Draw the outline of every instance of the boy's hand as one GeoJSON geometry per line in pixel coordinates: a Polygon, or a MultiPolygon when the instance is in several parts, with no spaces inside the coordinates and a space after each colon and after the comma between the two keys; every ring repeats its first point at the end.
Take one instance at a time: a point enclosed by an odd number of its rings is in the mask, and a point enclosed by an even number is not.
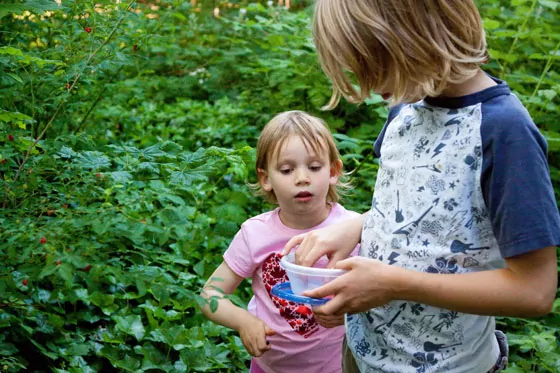
{"type": "Polygon", "coordinates": [[[246,349],[251,356],[258,357],[265,353],[267,351],[271,349],[271,347],[266,337],[276,334],[276,332],[267,326],[262,320],[255,317],[249,317],[239,330],[239,334],[246,349]]]}
{"type": "Polygon", "coordinates": [[[320,298],[330,295],[335,295],[329,302],[313,309],[315,315],[343,315],[347,313],[363,312],[373,308],[381,306],[397,298],[398,290],[394,287],[405,274],[405,270],[401,268],[384,264],[377,260],[361,257],[353,257],[336,263],[336,268],[348,270],[349,272],[318,288],[304,292],[305,296],[320,298]]]}
{"type": "Polygon", "coordinates": [[[318,323],[325,328],[333,328],[335,327],[344,325],[344,315],[337,316],[333,315],[329,315],[319,314],[315,313],[314,316],[318,323]]]}

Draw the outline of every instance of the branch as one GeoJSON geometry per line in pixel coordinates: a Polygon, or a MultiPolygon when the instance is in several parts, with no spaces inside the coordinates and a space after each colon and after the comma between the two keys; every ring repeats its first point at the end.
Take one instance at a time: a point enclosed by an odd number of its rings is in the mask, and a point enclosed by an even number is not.
{"type": "MultiPolygon", "coordinates": [[[[16,183],[20,176],[24,166],[29,159],[31,153],[37,144],[44,136],[47,131],[51,126],[61,109],[66,103],[66,97],[60,103],[44,129],[29,148],[14,178],[13,183],[16,183]]],[[[92,60],[108,43],[112,38],[124,20],[125,14],[123,14],[102,44],[89,56],[82,71],[80,71],[73,81],[67,92],[71,92],[83,73],[83,72],[89,65],[92,60]]],[[[129,11],[129,10],[136,0],[131,0],[127,6],[125,12],[129,11]]],[[[7,199],[7,194],[4,201],[4,207],[6,207],[7,199]]]]}

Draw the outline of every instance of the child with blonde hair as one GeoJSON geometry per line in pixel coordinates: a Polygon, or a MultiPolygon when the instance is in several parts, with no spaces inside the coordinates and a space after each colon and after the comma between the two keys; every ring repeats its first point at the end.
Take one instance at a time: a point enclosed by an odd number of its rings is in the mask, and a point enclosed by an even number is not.
{"type": "Polygon", "coordinates": [[[333,300],[313,310],[316,315],[346,315],[346,338],[351,353],[345,361],[344,372],[493,372],[504,369],[507,364],[507,344],[504,334],[495,330],[495,316],[532,317],[548,314],[554,302],[557,285],[556,245],[560,244],[560,219],[547,164],[547,144],[524,107],[505,82],[484,73],[479,66],[488,60],[484,30],[473,0],[317,0],[313,23],[315,41],[322,67],[333,83],[333,96],[328,107],[335,107],[341,96],[352,102],[362,103],[373,91],[392,102],[387,122],[375,143],[375,151],[380,163],[370,211],[362,216],[327,228],[296,236],[283,248],[284,255],[296,246],[296,263],[310,266],[322,255],[329,254],[332,266],[350,271],[330,283],[305,294],[314,297],[335,294],[333,300]],[[343,260],[359,241],[361,245],[359,256],[343,260]],[[354,88],[352,75],[360,88],[354,88]]]}
{"type": "Polygon", "coordinates": [[[256,168],[258,179],[256,186],[259,192],[272,202],[278,204],[278,208],[252,218],[244,222],[224,255],[224,260],[207,281],[201,295],[210,301],[201,311],[211,320],[238,332],[246,349],[252,357],[250,372],[287,373],[297,372],[316,373],[341,373],[342,342],[344,335],[343,316],[315,316],[310,307],[277,297],[270,292],[275,285],[288,281],[285,271],[280,266],[280,251],[292,236],[358,216],[356,212],[346,210],[338,202],[340,189],[348,186],[339,180],[343,174],[340,156],[330,131],[322,120],[300,111],[291,111],[278,114],[264,128],[257,142],[256,168]],[[244,278],[252,278],[253,296],[246,311],[234,305],[223,294],[232,294],[244,278]],[[210,305],[212,298],[217,299],[217,309],[213,313],[210,305]]]}

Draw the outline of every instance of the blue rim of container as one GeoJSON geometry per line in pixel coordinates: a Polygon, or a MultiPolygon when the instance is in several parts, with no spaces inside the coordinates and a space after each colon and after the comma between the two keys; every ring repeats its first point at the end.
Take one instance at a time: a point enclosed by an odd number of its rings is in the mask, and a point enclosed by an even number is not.
{"type": "Polygon", "coordinates": [[[290,282],[286,282],[275,285],[271,290],[271,294],[278,297],[286,300],[304,304],[312,305],[320,305],[324,304],[332,298],[313,298],[301,295],[293,294],[291,287],[290,282]]]}

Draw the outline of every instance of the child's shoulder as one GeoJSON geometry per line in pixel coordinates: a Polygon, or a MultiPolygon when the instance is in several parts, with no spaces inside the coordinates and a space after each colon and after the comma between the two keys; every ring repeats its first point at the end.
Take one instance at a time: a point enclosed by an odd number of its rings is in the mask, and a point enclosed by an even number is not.
{"type": "Polygon", "coordinates": [[[275,220],[274,217],[277,213],[278,208],[273,210],[268,211],[252,217],[246,220],[241,226],[246,228],[253,227],[266,226],[275,224],[275,220]]]}
{"type": "Polygon", "coordinates": [[[497,142],[506,145],[511,142],[534,140],[538,143],[544,144],[544,139],[534,121],[526,108],[516,95],[510,92],[509,94],[499,95],[483,103],[482,109],[481,126],[481,136],[484,144],[489,144],[497,142]]]}
{"type": "Polygon", "coordinates": [[[351,218],[356,217],[360,215],[359,213],[351,210],[346,209],[345,207],[338,203],[333,203],[332,205],[331,216],[335,218],[351,218]]]}

